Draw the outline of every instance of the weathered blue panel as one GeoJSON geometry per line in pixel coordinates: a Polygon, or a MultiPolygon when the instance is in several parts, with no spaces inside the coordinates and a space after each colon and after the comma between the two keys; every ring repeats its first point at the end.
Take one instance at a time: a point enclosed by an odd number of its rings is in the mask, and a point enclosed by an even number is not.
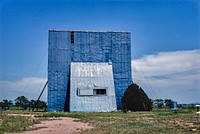
{"type": "Polygon", "coordinates": [[[102,63],[82,62],[71,62],[70,77],[70,111],[75,112],[108,112],[117,110],[116,105],[116,100],[115,93],[113,76],[112,65],[111,63],[102,63]],[[104,89],[102,88],[106,89],[106,93],[104,94],[93,94],[95,88],[96,89],[104,89]]]}
{"type": "Polygon", "coordinates": [[[49,33],[48,71],[48,80],[49,84],[48,89],[48,110],[50,111],[59,110],[63,110],[69,102],[68,93],[70,89],[70,80],[69,82],[70,74],[70,62],[112,62],[113,74],[115,90],[117,103],[117,108],[121,110],[121,98],[128,85],[132,83],[131,72],[131,53],[130,32],[111,32],[77,31],[60,31],[50,30],[49,33]],[[71,43],[71,32],[74,32],[74,43],[71,43]]]}

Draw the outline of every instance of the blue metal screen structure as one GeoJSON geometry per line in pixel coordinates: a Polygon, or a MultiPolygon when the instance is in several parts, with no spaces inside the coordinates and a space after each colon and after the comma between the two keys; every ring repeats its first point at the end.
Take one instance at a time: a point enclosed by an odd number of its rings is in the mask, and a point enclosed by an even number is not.
{"type": "Polygon", "coordinates": [[[113,76],[114,82],[116,101],[118,109],[121,109],[121,99],[127,87],[131,84],[132,80],[131,75],[131,38],[129,32],[124,32],[102,31],[71,31],[53,30],[49,30],[49,37],[48,60],[48,111],[58,111],[69,110],[69,106],[70,82],[70,66],[71,62],[89,62],[102,63],[100,62],[108,63],[112,63],[113,76]]]}

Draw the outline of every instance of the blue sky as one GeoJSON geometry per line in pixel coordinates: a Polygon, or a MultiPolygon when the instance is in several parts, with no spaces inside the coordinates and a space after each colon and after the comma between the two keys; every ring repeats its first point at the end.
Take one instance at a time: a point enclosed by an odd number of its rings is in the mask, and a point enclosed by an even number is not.
{"type": "MultiPolygon", "coordinates": [[[[172,51],[181,54],[178,52],[193,52],[192,59],[195,59],[194,55],[199,54],[200,43],[200,4],[199,0],[165,0],[130,0],[122,1],[118,0],[114,1],[77,1],[79,0],[71,1],[57,0],[53,1],[49,0],[2,0],[0,3],[0,81],[1,79],[0,100],[4,97],[12,98],[16,95],[25,93],[27,90],[31,89],[31,81],[36,80],[43,82],[46,80],[47,64],[48,32],[49,29],[80,30],[102,30],[125,31],[130,31],[132,35],[131,39],[132,47],[132,59],[138,62],[138,64],[142,63],[142,60],[149,56],[162,56],[161,52],[170,55],[172,51]],[[10,86],[21,82],[22,86],[11,90],[13,91],[12,95],[8,93],[10,86]]],[[[184,69],[184,60],[173,61],[176,63],[179,62],[182,66],[179,71],[183,71],[195,68],[192,66],[188,66],[184,69]]],[[[179,70],[176,69],[171,68],[161,74],[173,73],[179,70]]],[[[191,65],[195,65],[198,69],[200,64],[196,64],[197,61],[191,60],[191,65]]],[[[186,101],[200,101],[199,98],[191,100],[191,98],[186,101]]],[[[155,93],[157,97],[169,97],[167,96],[159,96],[159,93],[155,93]]],[[[198,83],[195,92],[200,90],[198,83]]],[[[145,72],[147,68],[143,64],[144,70],[141,72],[145,72]]],[[[150,86],[156,84],[150,82],[150,86]]],[[[40,88],[37,87],[37,94],[40,88]]],[[[158,62],[158,67],[162,63],[158,62]]],[[[154,91],[158,88],[154,86],[154,91]]],[[[140,73],[140,69],[136,70],[140,73]]],[[[156,71],[157,67],[153,70],[156,71]]]]}

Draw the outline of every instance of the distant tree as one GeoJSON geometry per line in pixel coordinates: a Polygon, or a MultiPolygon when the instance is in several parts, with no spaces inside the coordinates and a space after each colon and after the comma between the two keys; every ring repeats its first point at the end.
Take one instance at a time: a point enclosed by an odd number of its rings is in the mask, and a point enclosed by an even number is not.
{"type": "Polygon", "coordinates": [[[47,106],[46,102],[40,100],[39,99],[37,103],[37,100],[30,100],[30,107],[33,109],[37,108],[36,109],[36,110],[40,109],[44,109],[46,111],[47,106]]]}
{"type": "Polygon", "coordinates": [[[30,100],[29,102],[29,106],[30,108],[34,108],[36,101],[37,100],[30,100]]]}
{"type": "Polygon", "coordinates": [[[3,100],[4,105],[4,109],[9,109],[10,107],[9,101],[7,100],[3,100]]]}
{"type": "Polygon", "coordinates": [[[9,105],[12,106],[13,106],[13,101],[11,100],[9,100],[9,105]]]}
{"type": "Polygon", "coordinates": [[[39,100],[38,103],[38,108],[43,109],[46,111],[47,106],[46,102],[39,100]]]}
{"type": "Polygon", "coordinates": [[[151,99],[149,99],[152,107],[153,107],[153,102],[155,102],[151,99]]]}
{"type": "Polygon", "coordinates": [[[0,103],[1,110],[2,109],[4,109],[4,104],[2,100],[0,103]]]}
{"type": "Polygon", "coordinates": [[[0,102],[0,105],[1,109],[6,110],[10,108],[11,105],[12,107],[12,101],[11,100],[7,101],[9,100],[4,100],[0,102]]]}
{"type": "Polygon", "coordinates": [[[25,110],[29,107],[29,103],[28,99],[24,96],[20,96],[16,98],[15,101],[16,106],[19,107],[23,108],[25,110]]]}
{"type": "Polygon", "coordinates": [[[34,108],[36,101],[34,100],[30,100],[29,103],[29,111],[34,108]]]}
{"type": "Polygon", "coordinates": [[[157,99],[155,100],[154,101],[154,105],[159,108],[163,107],[164,103],[163,99],[157,99]]]}
{"type": "Polygon", "coordinates": [[[148,111],[152,110],[152,105],[151,101],[148,97],[146,93],[145,93],[143,89],[136,84],[135,83],[130,85],[129,85],[124,94],[121,101],[122,105],[122,108],[124,112],[129,111],[127,110],[134,111],[148,111]]]}
{"type": "Polygon", "coordinates": [[[173,108],[173,101],[170,99],[166,99],[164,100],[165,106],[166,106],[170,108],[170,109],[173,108]]]}

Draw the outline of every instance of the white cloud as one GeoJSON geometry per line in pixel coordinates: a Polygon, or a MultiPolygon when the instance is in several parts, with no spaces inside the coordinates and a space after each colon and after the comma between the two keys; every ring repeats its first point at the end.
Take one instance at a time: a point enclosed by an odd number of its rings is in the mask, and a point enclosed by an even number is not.
{"type": "Polygon", "coordinates": [[[199,101],[200,102],[200,75],[200,50],[192,50],[188,51],[165,52],[159,53],[155,55],[149,55],[145,56],[140,59],[132,60],[132,75],[134,82],[141,86],[145,90],[149,97],[154,99],[157,98],[167,99],[168,98],[178,101],[180,103],[187,103],[199,101]]]}
{"type": "MultiPolygon", "coordinates": [[[[0,81],[0,100],[6,99],[13,100],[20,96],[24,95],[25,96],[29,99],[37,99],[46,81],[47,81],[46,78],[38,78],[35,77],[31,78],[24,78],[18,81],[0,81]]],[[[46,101],[47,92],[46,88],[41,98],[42,100],[46,101]]]]}

